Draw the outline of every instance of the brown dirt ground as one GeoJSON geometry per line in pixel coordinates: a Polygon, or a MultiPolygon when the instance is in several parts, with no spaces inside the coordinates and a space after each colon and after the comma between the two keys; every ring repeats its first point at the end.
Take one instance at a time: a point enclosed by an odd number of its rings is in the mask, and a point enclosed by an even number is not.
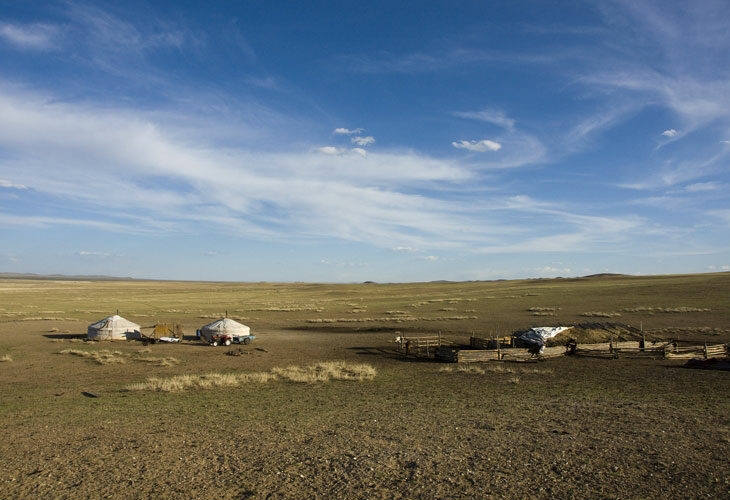
{"type": "MultiPolygon", "coordinates": [[[[226,349],[194,344],[150,346],[153,356],[172,356],[181,360],[179,366],[98,365],[86,359],[56,353],[65,348],[109,348],[47,338],[48,322],[0,323],[0,342],[14,361],[0,364],[0,457],[0,498],[365,498],[729,498],[730,488],[730,372],[683,369],[681,361],[558,359],[538,363],[506,365],[507,371],[480,375],[442,372],[443,364],[400,358],[393,353],[392,333],[367,333],[263,330],[244,356],[225,356],[226,349]],[[152,375],[260,370],[332,359],[371,363],[379,372],[374,381],[307,384],[272,382],[265,385],[180,393],[127,392],[123,387],[152,375]],[[82,391],[94,392],[99,398],[84,398],[82,391]]],[[[136,353],[141,345],[121,342],[110,348],[136,353]]],[[[78,322],[60,323],[59,330],[78,331],[78,322]]]]}

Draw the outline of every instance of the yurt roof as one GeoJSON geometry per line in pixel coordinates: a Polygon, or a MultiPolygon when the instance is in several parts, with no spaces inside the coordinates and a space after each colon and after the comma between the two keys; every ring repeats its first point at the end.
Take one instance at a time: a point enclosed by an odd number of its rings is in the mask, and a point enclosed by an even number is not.
{"type": "Polygon", "coordinates": [[[138,330],[140,329],[140,325],[132,322],[116,314],[102,319],[95,323],[89,325],[89,328],[95,329],[112,328],[126,328],[138,330]]]}
{"type": "Polygon", "coordinates": [[[221,318],[202,327],[201,330],[209,331],[222,332],[249,331],[249,327],[229,318],[221,318]]]}

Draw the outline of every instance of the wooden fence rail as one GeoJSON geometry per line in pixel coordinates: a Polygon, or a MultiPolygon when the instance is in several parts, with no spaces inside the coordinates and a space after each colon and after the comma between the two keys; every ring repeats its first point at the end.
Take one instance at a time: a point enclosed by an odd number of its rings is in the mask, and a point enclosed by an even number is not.
{"type": "Polygon", "coordinates": [[[503,347],[501,342],[472,336],[470,340],[471,349],[464,349],[446,345],[440,337],[414,337],[409,339],[416,346],[426,345],[426,349],[437,344],[429,343],[419,343],[416,339],[433,339],[438,338],[440,342],[434,349],[435,358],[446,361],[466,363],[497,360],[512,361],[524,361],[529,359],[558,357],[567,354],[590,357],[607,358],[655,358],[678,359],[722,357],[727,356],[730,345],[723,344],[683,346],[677,346],[676,342],[614,341],[592,344],[577,344],[572,347],[568,346],[547,347],[537,356],[530,353],[528,349],[503,347]]]}
{"type": "Polygon", "coordinates": [[[442,338],[440,332],[439,335],[433,336],[428,336],[408,337],[402,336],[396,338],[395,342],[399,344],[400,349],[405,355],[414,354],[424,354],[429,355],[437,349],[437,348],[452,343],[442,338]]]}

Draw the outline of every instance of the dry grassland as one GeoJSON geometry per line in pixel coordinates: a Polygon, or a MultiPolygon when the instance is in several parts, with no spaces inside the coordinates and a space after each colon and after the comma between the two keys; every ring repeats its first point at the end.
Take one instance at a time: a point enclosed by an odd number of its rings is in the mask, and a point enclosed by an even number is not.
{"type": "Polygon", "coordinates": [[[34,498],[367,499],[516,498],[729,498],[730,490],[730,379],[727,372],[683,369],[677,360],[560,358],[536,363],[486,363],[460,367],[398,356],[394,336],[441,334],[455,343],[468,344],[470,336],[504,335],[530,327],[586,323],[582,336],[599,338],[601,332],[590,329],[598,313],[620,313],[615,319],[658,337],[730,342],[730,273],[704,275],[442,283],[335,285],[326,284],[134,282],[0,280],[0,498],[34,498]],[[87,325],[115,311],[147,328],[159,321],[180,323],[188,337],[181,344],[83,343],[87,325]],[[194,340],[195,328],[226,313],[244,318],[257,338],[236,357],[194,340]]]}

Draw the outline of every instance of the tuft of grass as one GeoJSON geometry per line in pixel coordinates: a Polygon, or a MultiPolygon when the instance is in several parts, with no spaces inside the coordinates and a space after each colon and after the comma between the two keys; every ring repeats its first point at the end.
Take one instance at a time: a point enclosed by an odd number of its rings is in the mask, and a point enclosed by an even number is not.
{"type": "Polygon", "coordinates": [[[517,373],[516,370],[501,363],[489,363],[480,365],[470,364],[461,364],[455,367],[453,366],[446,366],[439,369],[440,372],[449,373],[461,373],[483,375],[487,373],[506,374],[512,374],[517,373]]]}
{"type": "Polygon", "coordinates": [[[604,318],[619,317],[622,315],[618,312],[613,312],[593,311],[585,312],[579,314],[580,316],[587,317],[600,317],[604,318]]]}
{"type": "Polygon", "coordinates": [[[684,306],[674,307],[655,307],[639,306],[641,307],[627,308],[621,309],[621,311],[628,312],[647,312],[651,314],[658,313],[680,313],[703,312],[709,312],[712,310],[708,308],[701,308],[684,306]]]}
{"type": "Polygon", "coordinates": [[[461,366],[459,366],[457,371],[461,373],[474,374],[485,374],[485,370],[479,366],[465,365],[461,366]]]}
{"type": "Polygon", "coordinates": [[[375,378],[376,372],[372,365],[348,363],[343,361],[332,361],[330,362],[322,362],[303,368],[295,366],[291,366],[284,368],[276,368],[272,369],[272,373],[288,381],[303,383],[324,382],[331,380],[360,381],[375,378]]]}
{"type": "Polygon", "coordinates": [[[509,374],[516,373],[516,372],[514,368],[507,366],[503,364],[494,364],[485,369],[490,372],[493,373],[511,373],[509,374]]]}
{"type": "Polygon", "coordinates": [[[101,365],[112,364],[121,364],[126,363],[127,360],[123,357],[123,353],[116,351],[103,350],[97,351],[85,351],[74,349],[64,349],[58,353],[61,354],[67,354],[81,357],[89,359],[101,365]]]}
{"type": "Polygon", "coordinates": [[[527,311],[534,312],[554,312],[561,309],[558,307],[530,307],[527,311]]]}
{"type": "Polygon", "coordinates": [[[0,357],[0,362],[12,362],[13,360],[11,356],[9,355],[2,355],[4,356],[0,357]]]}
{"type": "Polygon", "coordinates": [[[145,350],[142,350],[134,356],[118,351],[103,350],[95,351],[86,351],[75,349],[64,349],[58,354],[66,354],[81,357],[92,361],[100,365],[117,364],[123,364],[129,361],[152,364],[152,365],[164,367],[173,366],[180,363],[178,359],[171,357],[147,357],[143,356],[145,350]]]}
{"type": "Polygon", "coordinates": [[[179,392],[190,389],[212,389],[224,387],[235,387],[251,383],[266,383],[279,380],[300,383],[308,383],[327,382],[331,380],[356,381],[372,380],[376,375],[376,369],[370,365],[350,363],[342,361],[333,361],[317,363],[306,367],[290,366],[283,368],[275,368],[268,372],[236,373],[223,374],[219,373],[210,373],[202,375],[180,375],[167,378],[151,377],[144,382],[128,385],[127,390],[135,391],[179,392]]]}
{"type": "Polygon", "coordinates": [[[517,376],[511,376],[507,381],[512,384],[516,384],[520,383],[520,378],[517,376]]]}
{"type": "Polygon", "coordinates": [[[273,307],[257,308],[253,308],[248,310],[253,311],[282,312],[297,312],[306,311],[323,312],[325,308],[313,306],[287,306],[281,307],[271,306],[273,307]]]}

